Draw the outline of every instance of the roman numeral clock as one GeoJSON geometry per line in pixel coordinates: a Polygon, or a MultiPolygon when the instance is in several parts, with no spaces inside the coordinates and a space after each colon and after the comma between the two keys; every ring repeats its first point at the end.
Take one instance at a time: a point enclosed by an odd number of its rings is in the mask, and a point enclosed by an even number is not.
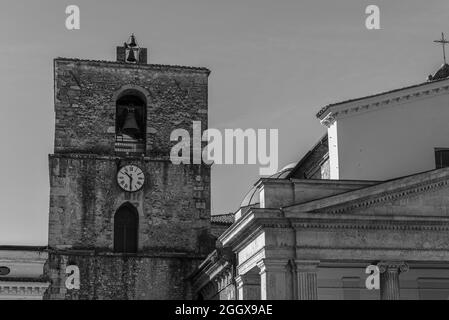
{"type": "Polygon", "coordinates": [[[135,165],[126,165],[121,167],[117,174],[117,182],[121,189],[127,192],[135,192],[140,191],[143,187],[145,180],[145,176],[141,168],[135,165]]]}

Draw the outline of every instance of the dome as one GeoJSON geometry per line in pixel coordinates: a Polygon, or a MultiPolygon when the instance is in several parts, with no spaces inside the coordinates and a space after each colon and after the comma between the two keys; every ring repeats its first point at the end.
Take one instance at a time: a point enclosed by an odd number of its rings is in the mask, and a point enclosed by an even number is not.
{"type": "MultiPolygon", "coordinates": [[[[240,208],[242,208],[250,206],[255,206],[259,204],[259,189],[255,186],[253,186],[250,190],[245,196],[242,202],[241,203],[240,208]]],[[[273,179],[284,179],[288,177],[289,173],[293,170],[296,165],[296,163],[290,163],[279,171],[273,175],[268,178],[273,179]]]]}
{"type": "Polygon", "coordinates": [[[253,186],[250,191],[246,194],[242,202],[241,203],[240,208],[246,207],[258,204],[259,200],[259,189],[255,186],[253,186]]]}
{"type": "Polygon", "coordinates": [[[295,162],[287,165],[275,174],[269,177],[269,178],[286,179],[289,174],[296,166],[297,163],[295,162]]]}

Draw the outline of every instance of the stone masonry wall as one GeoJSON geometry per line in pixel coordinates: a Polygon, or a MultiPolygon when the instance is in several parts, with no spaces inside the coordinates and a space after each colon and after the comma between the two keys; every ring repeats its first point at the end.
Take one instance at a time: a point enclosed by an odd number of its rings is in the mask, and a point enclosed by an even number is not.
{"type": "Polygon", "coordinates": [[[113,155],[115,138],[115,114],[117,93],[126,88],[138,87],[146,94],[147,104],[147,155],[153,158],[161,158],[168,159],[171,147],[170,136],[171,132],[176,129],[185,129],[192,132],[192,121],[201,121],[203,130],[207,129],[207,110],[208,80],[209,70],[202,68],[150,65],[136,65],[121,63],[80,60],[59,58],[54,61],[56,126],[55,133],[55,153],[88,153],[113,155]]]}
{"type": "Polygon", "coordinates": [[[191,299],[187,277],[207,254],[213,250],[216,241],[210,230],[210,167],[203,165],[173,165],[169,159],[171,147],[177,142],[170,142],[170,133],[176,129],[185,129],[192,134],[192,121],[202,121],[202,130],[207,129],[207,82],[209,71],[205,68],[153,65],[134,65],[117,62],[94,61],[58,58],[54,60],[55,102],[55,145],[54,154],[49,156],[50,187],[49,242],[50,255],[45,270],[52,283],[46,295],[46,299],[191,299]],[[114,154],[116,100],[131,89],[145,98],[147,106],[146,152],[143,157],[127,157],[114,154]],[[117,209],[127,201],[137,208],[139,216],[138,254],[129,255],[113,253],[114,233],[114,216],[117,209]],[[120,189],[116,181],[116,174],[119,168],[128,164],[138,165],[144,172],[146,177],[144,186],[140,192],[128,193],[120,189]],[[72,264],[77,265],[81,272],[81,289],[69,292],[65,288],[65,267],[72,264]]]}
{"type": "Polygon", "coordinates": [[[147,252],[183,252],[208,253],[214,241],[209,237],[210,229],[210,170],[207,166],[191,165],[174,165],[166,161],[154,161],[142,159],[124,160],[120,158],[76,155],[50,155],[50,203],[49,244],[51,248],[95,249],[99,251],[109,251],[113,249],[114,214],[123,203],[129,202],[135,206],[139,212],[139,250],[147,252]],[[116,181],[117,168],[125,164],[137,164],[146,174],[145,184],[142,191],[130,194],[122,191],[116,181]]]}
{"type": "Polygon", "coordinates": [[[55,253],[51,252],[46,266],[47,272],[52,282],[52,286],[46,292],[45,299],[62,300],[172,300],[193,299],[189,283],[186,278],[202,260],[198,258],[186,257],[141,256],[111,255],[64,253],[59,252],[55,253]],[[67,290],[65,286],[66,276],[64,272],[67,265],[77,265],[80,270],[80,290],[67,290]]]}

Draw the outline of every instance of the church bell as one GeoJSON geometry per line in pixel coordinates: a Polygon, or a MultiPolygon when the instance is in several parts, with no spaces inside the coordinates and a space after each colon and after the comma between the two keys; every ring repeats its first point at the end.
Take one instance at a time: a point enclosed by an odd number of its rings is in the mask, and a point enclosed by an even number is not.
{"type": "Polygon", "coordinates": [[[128,111],[122,130],[122,132],[126,134],[134,137],[140,133],[140,131],[139,127],[137,123],[135,110],[133,109],[128,109],[128,111]]]}
{"type": "Polygon", "coordinates": [[[130,47],[136,47],[137,45],[136,40],[134,34],[131,35],[131,40],[129,44],[130,47]]]}
{"type": "Polygon", "coordinates": [[[135,50],[131,48],[129,51],[129,53],[127,58],[127,62],[133,62],[133,63],[137,61],[135,57],[134,51],[135,50]]]}

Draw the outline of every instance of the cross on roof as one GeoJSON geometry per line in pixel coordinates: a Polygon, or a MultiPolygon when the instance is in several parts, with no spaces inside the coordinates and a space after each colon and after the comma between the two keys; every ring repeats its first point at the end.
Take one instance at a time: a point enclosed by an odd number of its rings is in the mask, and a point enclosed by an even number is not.
{"type": "Polygon", "coordinates": [[[446,44],[449,44],[449,41],[444,38],[444,33],[442,33],[441,37],[442,38],[438,40],[434,40],[435,43],[440,43],[442,46],[443,50],[443,54],[444,64],[446,64],[445,47],[446,44]]]}

